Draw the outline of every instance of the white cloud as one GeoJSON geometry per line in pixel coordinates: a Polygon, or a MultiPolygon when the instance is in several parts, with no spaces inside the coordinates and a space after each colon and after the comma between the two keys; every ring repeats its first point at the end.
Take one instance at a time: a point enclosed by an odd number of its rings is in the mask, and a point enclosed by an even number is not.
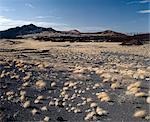
{"type": "Polygon", "coordinates": [[[49,17],[47,16],[37,16],[34,18],[39,19],[44,19],[49,17]]]}
{"type": "Polygon", "coordinates": [[[83,32],[94,32],[106,30],[111,29],[107,27],[97,26],[87,26],[89,27],[85,26],[84,27],[82,26],[83,27],[79,26],[78,27],[67,25],[69,24],[59,23],[53,22],[37,21],[33,20],[31,21],[27,20],[29,21],[25,20],[17,20],[9,18],[4,16],[0,16],[0,30],[4,30],[15,27],[25,25],[31,24],[31,23],[41,27],[51,27],[57,30],[62,30],[66,31],[74,29],[76,29],[83,32]]]}
{"type": "Polygon", "coordinates": [[[128,5],[133,4],[139,4],[150,3],[150,0],[143,0],[139,1],[131,1],[127,2],[128,5]]]}
{"type": "Polygon", "coordinates": [[[79,27],[79,30],[85,32],[95,32],[107,30],[110,30],[111,28],[99,26],[89,26],[87,27],[79,27]]]}
{"type": "Polygon", "coordinates": [[[132,4],[136,4],[140,2],[138,1],[131,1],[126,3],[129,5],[132,4]]]}
{"type": "Polygon", "coordinates": [[[150,1],[150,0],[143,0],[138,3],[149,3],[150,1]]]}
{"type": "Polygon", "coordinates": [[[11,8],[5,7],[0,7],[0,12],[12,12],[16,10],[11,8]]]}
{"type": "Polygon", "coordinates": [[[35,19],[45,19],[50,18],[61,19],[61,17],[50,15],[48,16],[36,16],[35,19]]]}
{"type": "Polygon", "coordinates": [[[142,10],[138,11],[138,13],[146,14],[150,13],[150,10],[142,10]]]}
{"type": "Polygon", "coordinates": [[[13,27],[20,26],[24,25],[31,24],[31,23],[37,25],[37,26],[46,27],[51,27],[55,29],[63,29],[64,28],[65,29],[70,26],[66,25],[68,24],[60,23],[51,22],[39,21],[31,21],[21,20],[17,20],[5,17],[6,16],[0,16],[0,30],[5,30],[13,27]]]}
{"type": "Polygon", "coordinates": [[[27,3],[24,5],[30,8],[35,8],[31,3],[27,3]]]}

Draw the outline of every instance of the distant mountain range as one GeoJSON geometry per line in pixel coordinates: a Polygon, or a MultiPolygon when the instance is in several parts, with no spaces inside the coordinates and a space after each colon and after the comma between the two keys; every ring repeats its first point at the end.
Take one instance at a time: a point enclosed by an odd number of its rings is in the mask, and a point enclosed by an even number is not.
{"type": "Polygon", "coordinates": [[[81,33],[81,32],[77,30],[63,31],[57,31],[52,28],[48,28],[38,27],[36,25],[30,24],[29,25],[25,25],[21,27],[11,28],[7,30],[4,31],[0,31],[0,38],[15,38],[20,37],[26,35],[35,34],[39,34],[45,32],[49,33],[47,34],[53,33],[66,34],[70,35],[68,34],[73,35],[84,35],[82,36],[88,35],[92,35],[107,36],[127,36],[124,34],[120,33],[109,30],[103,31],[104,32],[88,33],[81,33]]]}
{"type": "Polygon", "coordinates": [[[38,27],[32,24],[28,24],[30,25],[25,25],[21,27],[11,28],[9,29],[4,31],[0,31],[0,38],[17,38],[15,37],[29,34],[34,34],[44,32],[44,31],[55,32],[55,30],[51,28],[48,28],[38,27]]]}
{"type": "Polygon", "coordinates": [[[78,41],[83,41],[85,42],[90,41],[94,41],[98,42],[99,41],[124,42],[128,42],[131,40],[145,41],[149,41],[150,39],[150,34],[148,33],[131,36],[121,33],[110,30],[102,31],[103,32],[85,33],[81,32],[77,30],[63,31],[57,31],[52,28],[37,27],[36,25],[30,24],[29,25],[25,25],[21,27],[11,28],[7,30],[3,31],[0,31],[0,39],[8,39],[25,38],[31,38],[39,40],[48,41],[73,41],[71,42],[78,41]]]}

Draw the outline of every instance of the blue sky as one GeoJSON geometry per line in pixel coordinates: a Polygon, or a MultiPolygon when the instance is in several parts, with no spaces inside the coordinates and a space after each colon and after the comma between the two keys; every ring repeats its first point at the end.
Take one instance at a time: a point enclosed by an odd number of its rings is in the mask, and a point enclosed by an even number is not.
{"type": "Polygon", "coordinates": [[[19,26],[32,23],[38,25],[38,26],[51,27],[58,30],[66,30],[77,29],[81,31],[101,31],[109,29],[123,32],[127,33],[132,32],[149,32],[149,26],[150,26],[148,22],[150,13],[150,0],[0,0],[0,30],[4,30],[12,27],[19,26]]]}

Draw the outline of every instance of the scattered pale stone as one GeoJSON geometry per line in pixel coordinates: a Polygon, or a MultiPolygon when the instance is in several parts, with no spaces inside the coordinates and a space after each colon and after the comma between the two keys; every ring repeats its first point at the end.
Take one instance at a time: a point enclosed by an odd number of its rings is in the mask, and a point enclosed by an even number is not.
{"type": "Polygon", "coordinates": [[[111,86],[112,89],[116,89],[120,87],[120,83],[118,82],[114,82],[116,83],[112,83],[111,86]]]}
{"type": "Polygon", "coordinates": [[[64,86],[68,86],[70,82],[66,82],[65,81],[64,86]]]}
{"type": "Polygon", "coordinates": [[[36,104],[40,103],[40,100],[39,99],[35,99],[34,102],[36,104]]]}
{"type": "Polygon", "coordinates": [[[69,108],[67,107],[64,109],[69,110],[69,108]]]}
{"type": "Polygon", "coordinates": [[[129,70],[125,73],[129,76],[132,77],[134,73],[134,71],[130,70],[129,70]]]}
{"type": "Polygon", "coordinates": [[[25,96],[23,95],[21,95],[19,99],[21,99],[19,100],[23,102],[25,100],[25,96]]]}
{"type": "Polygon", "coordinates": [[[44,67],[44,65],[43,64],[39,64],[37,67],[41,69],[45,68],[44,67]]]}
{"type": "Polygon", "coordinates": [[[136,82],[131,84],[127,87],[128,92],[127,90],[126,93],[128,95],[130,95],[135,94],[140,91],[140,88],[139,87],[141,86],[141,82],[136,82]]]}
{"type": "Polygon", "coordinates": [[[77,106],[81,106],[83,104],[79,103],[78,102],[77,106]]]}
{"type": "Polygon", "coordinates": [[[77,86],[73,86],[73,89],[77,89],[77,86]]]}
{"type": "Polygon", "coordinates": [[[76,93],[75,95],[74,93],[70,99],[72,100],[76,98],[76,93]]]}
{"type": "Polygon", "coordinates": [[[142,73],[141,75],[140,73],[139,78],[143,80],[144,78],[145,80],[145,77],[142,73]]]}
{"type": "Polygon", "coordinates": [[[92,108],[97,107],[97,103],[91,103],[90,106],[92,108]]]}
{"type": "Polygon", "coordinates": [[[82,92],[81,88],[78,92],[80,94],[82,92]]]}
{"type": "Polygon", "coordinates": [[[63,91],[65,91],[69,89],[69,87],[63,87],[63,91]]]}
{"type": "Polygon", "coordinates": [[[132,88],[137,87],[137,88],[141,86],[141,82],[137,82],[130,84],[127,88],[127,90],[130,90],[132,88]]]}
{"type": "Polygon", "coordinates": [[[23,80],[26,81],[30,79],[31,75],[29,74],[27,74],[24,78],[23,76],[23,80]]]}
{"type": "Polygon", "coordinates": [[[92,119],[95,114],[96,114],[95,111],[91,111],[93,112],[88,113],[84,119],[84,120],[88,120],[92,119]]]}
{"type": "Polygon", "coordinates": [[[78,108],[77,107],[74,111],[74,113],[80,113],[82,111],[78,108]]]}
{"type": "Polygon", "coordinates": [[[30,101],[26,101],[23,105],[24,108],[28,108],[30,105],[30,101]]]}
{"type": "Polygon", "coordinates": [[[82,105],[85,105],[86,103],[86,101],[84,101],[83,100],[82,105]]]}
{"type": "Polygon", "coordinates": [[[146,93],[142,92],[137,92],[139,93],[135,93],[135,97],[145,97],[146,95],[146,93]]]}
{"type": "Polygon", "coordinates": [[[145,78],[146,81],[150,81],[150,78],[145,77],[147,78],[145,78]]]}
{"type": "Polygon", "coordinates": [[[68,111],[69,112],[71,112],[70,108],[68,111]]]}
{"type": "Polygon", "coordinates": [[[13,79],[19,79],[19,75],[15,75],[17,74],[10,76],[12,80],[13,79]]]}
{"type": "Polygon", "coordinates": [[[140,88],[134,87],[132,88],[128,91],[126,91],[126,95],[133,95],[140,91],[140,88]]]}
{"type": "Polygon", "coordinates": [[[96,93],[97,97],[100,99],[109,95],[105,92],[99,92],[101,93],[96,93]]]}
{"type": "Polygon", "coordinates": [[[20,91],[20,95],[24,95],[22,96],[26,95],[26,91],[20,91]]]}
{"type": "Polygon", "coordinates": [[[38,110],[34,108],[31,112],[33,116],[34,115],[39,112],[38,111],[38,110]]]}
{"type": "Polygon", "coordinates": [[[4,72],[6,71],[3,71],[0,76],[0,78],[4,78],[5,77],[5,73],[4,72]]]}
{"type": "Polygon", "coordinates": [[[48,122],[50,119],[48,116],[45,116],[44,121],[48,122]]]}
{"type": "Polygon", "coordinates": [[[52,101],[50,101],[49,104],[49,106],[54,106],[56,104],[52,101]]]}
{"type": "Polygon", "coordinates": [[[55,87],[56,86],[56,82],[52,82],[51,85],[51,87],[55,87]]]}
{"type": "Polygon", "coordinates": [[[13,91],[9,91],[5,93],[7,94],[5,95],[9,96],[14,94],[14,92],[13,91]]]}
{"type": "Polygon", "coordinates": [[[110,79],[106,78],[105,78],[101,81],[105,83],[106,82],[110,81],[110,79]]]}
{"type": "Polygon", "coordinates": [[[62,105],[65,106],[66,104],[66,102],[63,102],[62,105]]]}
{"type": "Polygon", "coordinates": [[[96,93],[97,97],[101,100],[102,103],[103,101],[106,102],[110,101],[110,99],[109,95],[105,92],[99,92],[101,93],[96,93]]]}
{"type": "Polygon", "coordinates": [[[46,106],[42,106],[44,107],[41,107],[42,112],[43,111],[47,111],[48,110],[46,106]]]}
{"type": "Polygon", "coordinates": [[[150,115],[147,115],[145,118],[146,120],[150,120],[150,115]]]}
{"type": "Polygon", "coordinates": [[[108,73],[104,73],[100,76],[103,78],[109,79],[109,81],[112,76],[108,73]]]}
{"type": "Polygon", "coordinates": [[[85,90],[82,90],[81,93],[85,93],[85,90]]]}
{"type": "Polygon", "coordinates": [[[63,96],[66,94],[66,91],[63,91],[60,93],[62,97],[63,96]]]}
{"type": "Polygon", "coordinates": [[[149,97],[147,97],[146,101],[149,105],[150,103],[150,95],[149,97]]]}
{"type": "Polygon", "coordinates": [[[91,89],[89,88],[88,86],[86,89],[87,91],[91,89]]]}
{"type": "Polygon", "coordinates": [[[104,74],[104,70],[99,69],[97,68],[98,69],[94,68],[96,74],[101,75],[103,72],[104,74]]]}
{"type": "Polygon", "coordinates": [[[43,62],[44,69],[45,68],[47,68],[51,65],[47,62],[43,62]]]}
{"type": "Polygon", "coordinates": [[[142,118],[146,116],[146,111],[144,110],[137,110],[134,114],[133,116],[137,118],[142,118]]]}
{"type": "Polygon", "coordinates": [[[72,87],[76,85],[76,83],[72,82],[70,82],[68,87],[72,87]]]}
{"type": "Polygon", "coordinates": [[[21,85],[24,87],[25,87],[29,86],[29,82],[26,82],[21,85]]]}
{"type": "Polygon", "coordinates": [[[100,87],[100,85],[101,84],[97,83],[94,85],[96,88],[100,87]]]}
{"type": "Polygon", "coordinates": [[[85,97],[81,97],[82,100],[86,100],[86,98],[85,97]]]}
{"type": "Polygon", "coordinates": [[[139,77],[140,76],[136,73],[134,73],[133,76],[134,79],[138,79],[139,77]]]}
{"type": "Polygon", "coordinates": [[[75,107],[71,107],[70,111],[71,110],[75,110],[75,107]]]}
{"type": "Polygon", "coordinates": [[[65,93],[64,100],[68,100],[69,96],[70,95],[66,94],[65,93]]]}
{"type": "Polygon", "coordinates": [[[103,102],[109,102],[110,101],[110,97],[108,96],[101,98],[101,102],[105,101],[103,102]]]}
{"type": "Polygon", "coordinates": [[[92,89],[96,89],[95,85],[94,87],[93,85],[92,89]]]}
{"type": "Polygon", "coordinates": [[[35,84],[38,89],[42,89],[46,87],[46,82],[42,81],[44,80],[40,80],[35,83],[37,84],[35,84]]]}
{"type": "Polygon", "coordinates": [[[44,96],[41,95],[36,98],[39,100],[45,99],[44,98],[44,96]]]}
{"type": "Polygon", "coordinates": [[[10,100],[14,97],[12,96],[8,96],[8,98],[6,99],[10,100]]]}
{"type": "Polygon", "coordinates": [[[92,98],[87,98],[86,100],[87,102],[91,102],[92,100],[92,98]]]}
{"type": "Polygon", "coordinates": [[[147,72],[145,70],[137,69],[138,74],[145,74],[147,72]]]}
{"type": "Polygon", "coordinates": [[[88,109],[84,111],[87,112],[85,113],[93,111],[90,109],[88,109]]]}
{"type": "Polygon", "coordinates": [[[106,111],[99,107],[96,108],[96,113],[101,116],[102,115],[107,114],[107,111],[106,111]]]}

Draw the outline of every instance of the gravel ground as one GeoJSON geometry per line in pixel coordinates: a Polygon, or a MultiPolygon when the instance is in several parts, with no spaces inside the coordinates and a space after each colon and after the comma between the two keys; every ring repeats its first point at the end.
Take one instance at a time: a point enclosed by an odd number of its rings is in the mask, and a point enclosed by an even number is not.
{"type": "Polygon", "coordinates": [[[6,40],[0,40],[0,92],[1,96],[0,103],[0,119],[3,121],[64,121],[74,122],[87,121],[112,122],[148,122],[150,119],[150,92],[149,87],[150,77],[150,67],[149,44],[140,46],[120,46],[119,43],[108,43],[104,42],[100,43],[75,43],[63,42],[59,43],[49,42],[42,42],[31,40],[14,40],[10,41],[6,40]]]}

